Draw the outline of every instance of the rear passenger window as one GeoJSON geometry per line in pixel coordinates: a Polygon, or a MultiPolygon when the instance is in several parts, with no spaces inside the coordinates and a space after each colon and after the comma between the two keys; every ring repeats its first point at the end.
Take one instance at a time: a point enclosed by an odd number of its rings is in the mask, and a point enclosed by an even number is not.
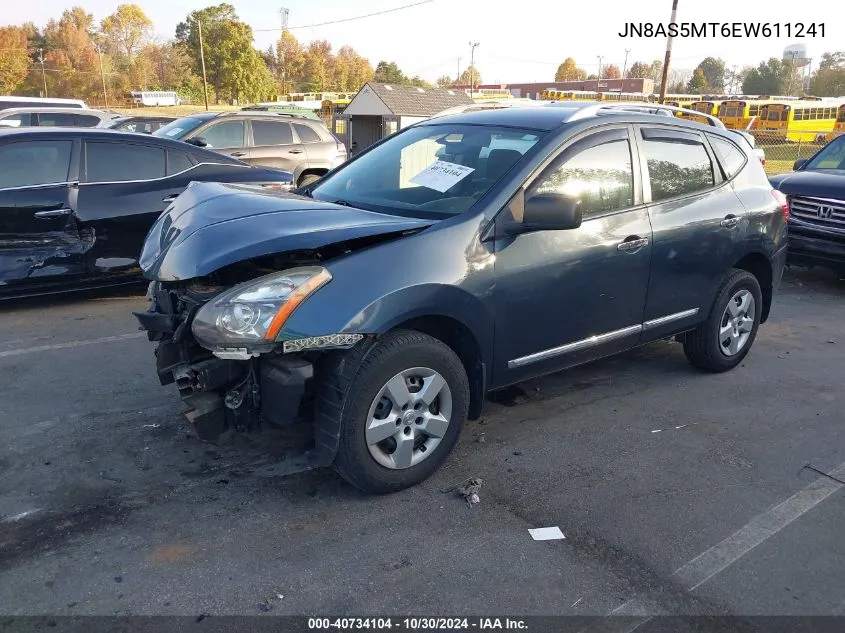
{"type": "Polygon", "coordinates": [[[170,175],[176,174],[188,170],[193,164],[187,154],[178,151],[168,150],[167,153],[167,174],[170,175]]]}
{"type": "Polygon", "coordinates": [[[745,162],[745,154],[731,142],[716,136],[708,135],[712,147],[728,179],[734,177],[740,170],[745,162]]]}
{"type": "Polygon", "coordinates": [[[72,148],[72,140],[40,140],[36,141],[17,142],[0,146],[0,188],[20,187],[67,182],[72,148]]]}
{"type": "Polygon", "coordinates": [[[293,143],[293,137],[289,123],[284,122],[252,120],[253,140],[255,146],[289,145],[293,143]]]}
{"type": "Polygon", "coordinates": [[[95,116],[89,115],[85,115],[75,114],[75,125],[79,127],[94,127],[100,124],[101,119],[95,116]]]}
{"type": "Polygon", "coordinates": [[[37,113],[38,126],[66,126],[71,127],[76,126],[75,119],[76,115],[68,113],[37,113]]]}
{"type": "Polygon", "coordinates": [[[121,143],[99,142],[90,142],[86,143],[86,182],[109,182],[143,180],[163,177],[165,173],[165,153],[163,149],[149,146],[121,143]]]}
{"type": "Polygon", "coordinates": [[[712,163],[702,141],[653,131],[643,130],[645,155],[651,186],[652,201],[657,202],[663,200],[689,195],[712,187],[715,183],[712,163]]]}
{"type": "Polygon", "coordinates": [[[293,124],[302,143],[322,142],[322,140],[316,132],[308,126],[300,124],[293,124]]]}
{"type": "Polygon", "coordinates": [[[580,198],[582,211],[585,217],[589,215],[614,211],[633,206],[633,174],[630,147],[627,139],[617,139],[592,146],[565,158],[563,163],[552,168],[533,189],[529,194],[559,193],[580,198]]]}

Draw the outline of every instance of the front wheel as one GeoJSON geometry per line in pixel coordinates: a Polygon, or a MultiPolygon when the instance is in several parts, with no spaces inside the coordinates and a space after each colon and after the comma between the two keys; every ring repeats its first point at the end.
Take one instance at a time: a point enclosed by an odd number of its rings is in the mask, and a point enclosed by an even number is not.
{"type": "Polygon", "coordinates": [[[761,289],[757,280],[752,274],[744,270],[732,269],[723,282],[711,309],[708,319],[695,330],[686,335],[684,341],[684,351],[689,361],[695,366],[711,372],[723,372],[731,369],[740,363],[748,353],[756,337],[763,306],[761,289]]]}
{"type": "Polygon", "coordinates": [[[307,174],[300,177],[298,184],[297,182],[297,187],[303,187],[319,180],[321,176],[314,174],[307,174]]]}
{"type": "Polygon", "coordinates": [[[318,396],[318,410],[323,414],[340,416],[339,450],[333,467],[345,480],[365,492],[384,493],[396,491],[417,484],[432,474],[446,458],[456,444],[468,411],[470,396],[469,382],[462,362],[452,350],[440,340],[416,331],[396,331],[383,335],[363,357],[354,349],[346,352],[332,363],[336,369],[327,368],[318,396]],[[339,400],[330,394],[342,394],[339,400]]]}

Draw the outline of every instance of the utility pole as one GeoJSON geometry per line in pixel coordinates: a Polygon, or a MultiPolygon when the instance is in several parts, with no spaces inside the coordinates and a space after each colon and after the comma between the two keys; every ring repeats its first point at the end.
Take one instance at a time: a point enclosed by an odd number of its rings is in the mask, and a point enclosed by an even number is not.
{"type": "Polygon", "coordinates": [[[599,62],[598,67],[597,79],[596,92],[600,92],[600,86],[602,71],[602,66],[603,56],[599,55],[597,58],[599,62]]]}
{"type": "Polygon", "coordinates": [[[201,20],[197,20],[201,59],[201,65],[203,82],[205,109],[207,111],[209,110],[208,99],[208,94],[206,72],[204,58],[204,49],[202,33],[202,24],[201,20]]]}
{"type": "Polygon", "coordinates": [[[625,56],[623,65],[622,76],[621,74],[623,81],[625,78],[625,73],[627,66],[627,62],[628,56],[631,51],[631,49],[625,49],[625,56]]]}
{"type": "Polygon", "coordinates": [[[470,76],[470,95],[472,99],[474,92],[474,75],[475,71],[474,64],[474,50],[480,44],[477,42],[474,43],[470,41],[469,44],[471,48],[471,53],[470,76]]]}
{"type": "Polygon", "coordinates": [[[47,91],[46,74],[45,74],[43,54],[43,48],[39,48],[39,59],[41,67],[44,92],[44,97],[46,98],[48,96],[47,91]]]}
{"type": "Polygon", "coordinates": [[[458,56],[457,61],[458,65],[457,70],[456,80],[455,84],[457,85],[460,84],[460,65],[462,58],[458,56]]]}
{"type": "Polygon", "coordinates": [[[99,63],[101,74],[102,85],[105,104],[105,109],[108,110],[108,101],[106,85],[103,63],[102,58],[101,46],[99,42],[95,44],[99,59],[99,63]]]}
{"type": "MultiPolygon", "coordinates": [[[[667,44],[662,72],[662,77],[660,91],[659,103],[664,104],[667,87],[669,68],[673,38],[670,34],[667,40],[667,44]]],[[[676,19],[678,0],[672,0],[672,11],[671,13],[670,24],[676,23],[676,19]]]]}
{"type": "MultiPolygon", "coordinates": [[[[286,45],[280,46],[281,57],[279,61],[281,66],[282,82],[282,94],[287,95],[286,86],[286,45]]],[[[289,8],[281,7],[279,11],[281,20],[281,29],[280,43],[284,43],[284,35],[288,28],[289,8]]]]}

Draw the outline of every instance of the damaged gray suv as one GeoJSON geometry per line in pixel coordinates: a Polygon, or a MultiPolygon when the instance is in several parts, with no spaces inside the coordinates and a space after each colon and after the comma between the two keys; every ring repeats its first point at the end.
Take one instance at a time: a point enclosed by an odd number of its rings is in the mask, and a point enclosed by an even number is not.
{"type": "Polygon", "coordinates": [[[713,373],[733,369],[747,356],[781,279],[786,246],[788,206],[771,187],[749,143],[731,131],[671,117],[655,108],[566,103],[530,108],[504,108],[446,116],[415,124],[374,146],[314,184],[290,194],[264,192],[236,185],[196,183],[160,217],[148,236],[140,261],[150,282],[150,308],[136,316],[157,346],[157,371],[162,384],[176,383],[199,437],[213,441],[225,430],[248,432],[308,420],[314,427],[313,465],[332,466],[347,480],[365,491],[389,493],[429,477],[456,445],[464,420],[480,416],[486,392],[660,339],[675,338],[693,365],[713,373]]]}

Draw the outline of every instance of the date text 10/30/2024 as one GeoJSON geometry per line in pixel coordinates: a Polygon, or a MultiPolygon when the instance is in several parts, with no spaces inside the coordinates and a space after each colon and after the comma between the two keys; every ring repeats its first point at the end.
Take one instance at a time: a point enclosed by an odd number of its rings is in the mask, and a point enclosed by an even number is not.
{"type": "Polygon", "coordinates": [[[308,630],[389,630],[393,629],[410,631],[435,630],[527,630],[527,625],[523,620],[508,618],[485,617],[470,618],[413,617],[376,617],[372,618],[308,618],[308,630]]]}
{"type": "Polygon", "coordinates": [[[639,22],[626,22],[618,34],[621,38],[642,37],[715,38],[720,37],[728,38],[785,37],[790,38],[825,37],[825,23],[797,23],[727,22],[679,22],[661,23],[639,22]]]}

